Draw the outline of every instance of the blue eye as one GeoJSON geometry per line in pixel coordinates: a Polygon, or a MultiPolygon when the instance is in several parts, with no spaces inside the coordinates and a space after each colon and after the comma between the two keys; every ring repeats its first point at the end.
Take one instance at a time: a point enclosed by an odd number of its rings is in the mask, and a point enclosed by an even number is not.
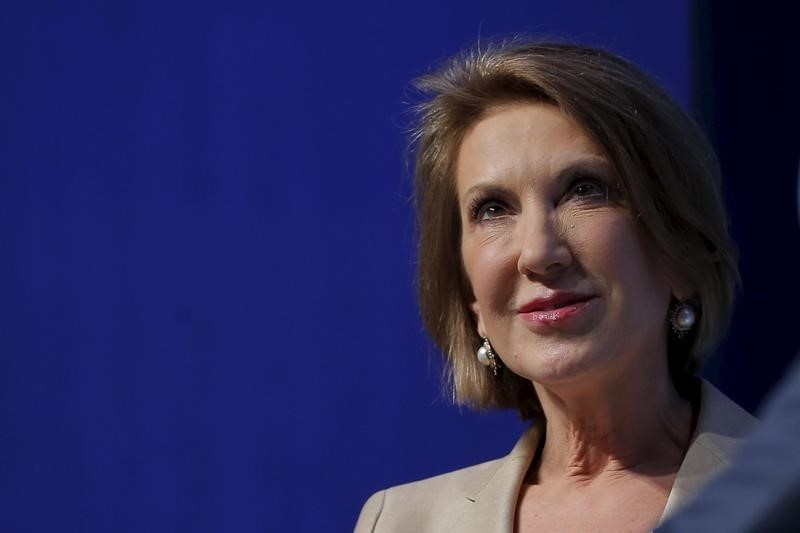
{"type": "Polygon", "coordinates": [[[477,220],[491,220],[503,216],[506,212],[505,208],[501,204],[492,201],[485,204],[479,209],[478,214],[477,220]]]}
{"type": "Polygon", "coordinates": [[[582,178],[576,180],[568,191],[567,197],[573,197],[580,200],[603,198],[608,200],[609,194],[609,189],[607,185],[594,178],[582,178]]]}
{"type": "Polygon", "coordinates": [[[507,209],[503,204],[495,200],[481,201],[479,199],[471,210],[471,215],[473,220],[478,222],[494,220],[507,214],[507,209]]]}

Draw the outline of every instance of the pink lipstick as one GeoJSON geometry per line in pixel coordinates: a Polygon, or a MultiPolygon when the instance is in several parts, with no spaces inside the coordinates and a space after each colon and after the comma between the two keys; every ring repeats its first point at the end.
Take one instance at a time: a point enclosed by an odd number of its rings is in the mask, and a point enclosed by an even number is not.
{"type": "Polygon", "coordinates": [[[558,326],[567,324],[574,317],[579,316],[597,296],[590,294],[582,294],[563,292],[556,292],[549,296],[535,299],[519,308],[518,312],[525,321],[544,326],[558,326]]]}

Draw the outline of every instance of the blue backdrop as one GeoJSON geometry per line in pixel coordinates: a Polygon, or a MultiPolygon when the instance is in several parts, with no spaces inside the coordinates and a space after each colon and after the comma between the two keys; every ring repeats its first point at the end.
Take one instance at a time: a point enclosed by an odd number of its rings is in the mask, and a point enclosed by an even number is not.
{"type": "MultiPolygon", "coordinates": [[[[686,107],[692,106],[692,8],[689,1],[638,2],[548,1],[354,3],[238,2],[51,2],[11,0],[0,5],[0,217],[2,316],[0,331],[0,531],[106,531],[348,531],[364,499],[376,489],[499,456],[510,448],[522,426],[513,413],[473,414],[452,407],[440,389],[440,358],[424,336],[415,304],[413,222],[405,147],[409,103],[416,100],[408,82],[476,38],[518,32],[567,37],[608,47],[651,71],[686,107]]],[[[756,388],[727,390],[751,409],[783,366],[764,362],[772,369],[756,388]]],[[[744,277],[757,288],[768,266],[744,277]]],[[[787,256],[796,262],[796,251],[775,250],[768,262],[787,256]]],[[[727,375],[718,363],[712,368],[723,385],[727,375]]]]}

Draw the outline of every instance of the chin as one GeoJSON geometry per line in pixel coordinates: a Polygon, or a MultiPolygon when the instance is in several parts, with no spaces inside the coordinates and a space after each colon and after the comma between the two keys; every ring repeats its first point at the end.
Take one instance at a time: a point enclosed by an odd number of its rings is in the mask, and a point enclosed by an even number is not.
{"type": "Polygon", "coordinates": [[[518,370],[511,368],[518,374],[533,382],[544,386],[574,383],[582,381],[589,381],[594,377],[603,374],[603,369],[609,368],[611,361],[597,350],[588,351],[574,346],[564,346],[564,343],[543,347],[534,354],[522,356],[518,359],[521,363],[518,370]]]}

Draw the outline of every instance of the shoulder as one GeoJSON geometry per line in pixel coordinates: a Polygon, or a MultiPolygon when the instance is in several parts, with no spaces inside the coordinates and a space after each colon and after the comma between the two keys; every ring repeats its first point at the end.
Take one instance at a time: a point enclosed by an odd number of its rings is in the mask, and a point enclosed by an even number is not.
{"type": "Polygon", "coordinates": [[[701,489],[728,467],[737,450],[753,428],[756,422],[755,418],[708,382],[703,380],[700,386],[700,407],[697,417],[697,424],[690,444],[673,484],[662,519],[668,518],[695,498],[701,489]]]}
{"type": "Polygon", "coordinates": [[[356,533],[375,531],[378,524],[382,526],[380,531],[391,531],[396,527],[408,531],[423,531],[440,529],[436,525],[450,523],[454,515],[459,513],[462,507],[469,504],[470,495],[479,491],[500,468],[505,458],[501,458],[421,480],[392,487],[373,494],[364,505],[355,528],[356,533]]]}
{"type": "Polygon", "coordinates": [[[695,431],[686,454],[675,479],[662,519],[668,518],[694,498],[702,488],[729,466],[738,449],[757,423],[755,418],[708,382],[704,380],[700,386],[700,404],[695,431]]]}
{"type": "MultiPolygon", "coordinates": [[[[541,434],[541,427],[535,424],[520,439],[507,456],[422,480],[396,486],[376,493],[370,497],[363,507],[355,529],[357,533],[373,532],[410,531],[420,532],[450,530],[454,525],[474,511],[477,499],[493,498],[505,505],[506,500],[513,501],[520,481],[534,453],[541,434]]],[[[488,520],[492,517],[482,517],[488,520]]]]}
{"type": "Polygon", "coordinates": [[[701,387],[701,404],[693,445],[702,447],[723,466],[728,464],[742,442],[755,427],[757,421],[752,415],[742,408],[707,381],[703,381],[701,387]]]}

